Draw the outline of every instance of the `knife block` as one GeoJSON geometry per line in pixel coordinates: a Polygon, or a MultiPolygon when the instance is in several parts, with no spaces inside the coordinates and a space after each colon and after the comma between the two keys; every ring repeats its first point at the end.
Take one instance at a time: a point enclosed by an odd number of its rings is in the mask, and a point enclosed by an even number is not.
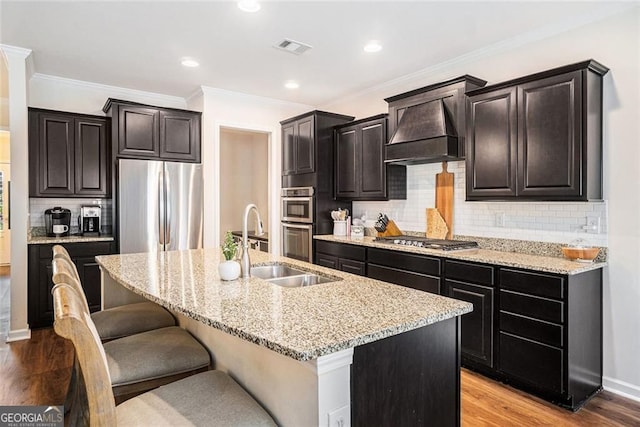
{"type": "Polygon", "coordinates": [[[378,231],[377,234],[378,237],[388,237],[399,236],[403,234],[401,230],[398,227],[393,220],[389,220],[387,224],[386,230],[383,232],[378,231]]]}

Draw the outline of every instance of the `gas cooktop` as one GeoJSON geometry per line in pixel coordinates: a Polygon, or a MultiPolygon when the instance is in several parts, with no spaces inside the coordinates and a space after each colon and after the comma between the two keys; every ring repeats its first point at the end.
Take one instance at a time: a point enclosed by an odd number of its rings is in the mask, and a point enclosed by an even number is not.
{"type": "Polygon", "coordinates": [[[417,247],[422,248],[437,249],[447,251],[470,249],[477,249],[478,245],[477,242],[469,241],[432,239],[424,237],[409,236],[401,235],[402,236],[384,237],[376,237],[375,242],[417,247]]]}

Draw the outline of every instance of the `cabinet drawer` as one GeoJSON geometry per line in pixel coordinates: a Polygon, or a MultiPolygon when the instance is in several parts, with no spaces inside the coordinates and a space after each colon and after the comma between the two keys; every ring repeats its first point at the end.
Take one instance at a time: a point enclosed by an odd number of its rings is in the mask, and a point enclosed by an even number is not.
{"type": "Polygon", "coordinates": [[[325,267],[331,268],[334,269],[338,269],[338,257],[321,253],[316,253],[316,260],[315,264],[325,267]]]}
{"type": "Polygon", "coordinates": [[[339,270],[353,274],[364,276],[366,271],[366,266],[365,262],[345,259],[339,259],[338,264],[339,270]]]}
{"type": "Polygon", "coordinates": [[[380,265],[406,270],[413,272],[436,276],[440,276],[441,269],[440,266],[440,261],[438,258],[409,254],[401,252],[371,248],[368,249],[368,262],[380,265]]]}
{"type": "Polygon", "coordinates": [[[500,331],[500,343],[499,370],[506,374],[526,382],[538,388],[557,393],[563,393],[563,350],[550,346],[514,336],[500,331]]]}
{"type": "Polygon", "coordinates": [[[353,245],[336,243],[323,241],[316,241],[316,252],[332,255],[343,258],[347,258],[361,261],[365,261],[366,257],[366,249],[365,247],[353,245]]]}
{"type": "Polygon", "coordinates": [[[500,310],[522,315],[542,320],[558,323],[564,323],[563,308],[563,303],[561,302],[522,294],[505,290],[500,290],[500,310]]]}
{"type": "Polygon", "coordinates": [[[438,294],[440,293],[440,278],[417,273],[409,272],[398,269],[369,263],[367,266],[367,277],[376,279],[427,292],[438,294]]]}
{"type": "Polygon", "coordinates": [[[559,347],[563,347],[563,327],[560,325],[536,320],[522,316],[504,312],[500,312],[500,330],[506,332],[554,346],[559,347]]]}
{"type": "MultiPolygon", "coordinates": [[[[67,251],[71,258],[85,257],[112,254],[113,252],[113,242],[106,241],[102,242],[89,242],[67,243],[61,244],[67,251]]],[[[38,245],[38,255],[40,259],[52,259],[53,255],[52,249],[54,245],[47,244],[45,245],[38,245]]]]}
{"type": "Polygon", "coordinates": [[[564,279],[561,277],[537,273],[519,271],[507,269],[500,269],[500,287],[506,289],[522,292],[543,297],[562,299],[564,295],[563,289],[564,279]]]}
{"type": "Polygon", "coordinates": [[[491,286],[495,284],[494,275],[494,268],[489,266],[457,261],[445,260],[444,274],[447,279],[461,280],[462,281],[491,286]]]}

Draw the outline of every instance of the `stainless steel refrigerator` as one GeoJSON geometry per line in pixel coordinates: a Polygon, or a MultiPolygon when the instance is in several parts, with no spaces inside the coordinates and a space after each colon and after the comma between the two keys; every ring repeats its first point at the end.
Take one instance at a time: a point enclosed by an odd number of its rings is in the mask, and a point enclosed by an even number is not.
{"type": "Polygon", "coordinates": [[[203,193],[202,168],[200,164],[141,160],[120,159],[118,171],[118,208],[120,253],[148,252],[202,248],[203,239],[203,193]]]}

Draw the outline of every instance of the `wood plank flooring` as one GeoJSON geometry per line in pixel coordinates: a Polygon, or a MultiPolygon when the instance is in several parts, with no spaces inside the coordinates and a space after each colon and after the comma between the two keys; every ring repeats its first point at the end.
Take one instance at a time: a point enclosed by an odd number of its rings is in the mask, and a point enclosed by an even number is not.
{"type": "MultiPolygon", "coordinates": [[[[579,411],[575,413],[565,410],[520,391],[488,379],[470,371],[463,370],[461,383],[462,423],[463,427],[489,426],[640,426],[640,402],[636,402],[605,391],[594,397],[579,411]]],[[[69,342],[57,336],[51,328],[32,331],[32,340],[9,343],[0,343],[0,405],[17,405],[21,404],[42,405],[58,405],[63,403],[73,361],[73,347],[69,342]]]]}

